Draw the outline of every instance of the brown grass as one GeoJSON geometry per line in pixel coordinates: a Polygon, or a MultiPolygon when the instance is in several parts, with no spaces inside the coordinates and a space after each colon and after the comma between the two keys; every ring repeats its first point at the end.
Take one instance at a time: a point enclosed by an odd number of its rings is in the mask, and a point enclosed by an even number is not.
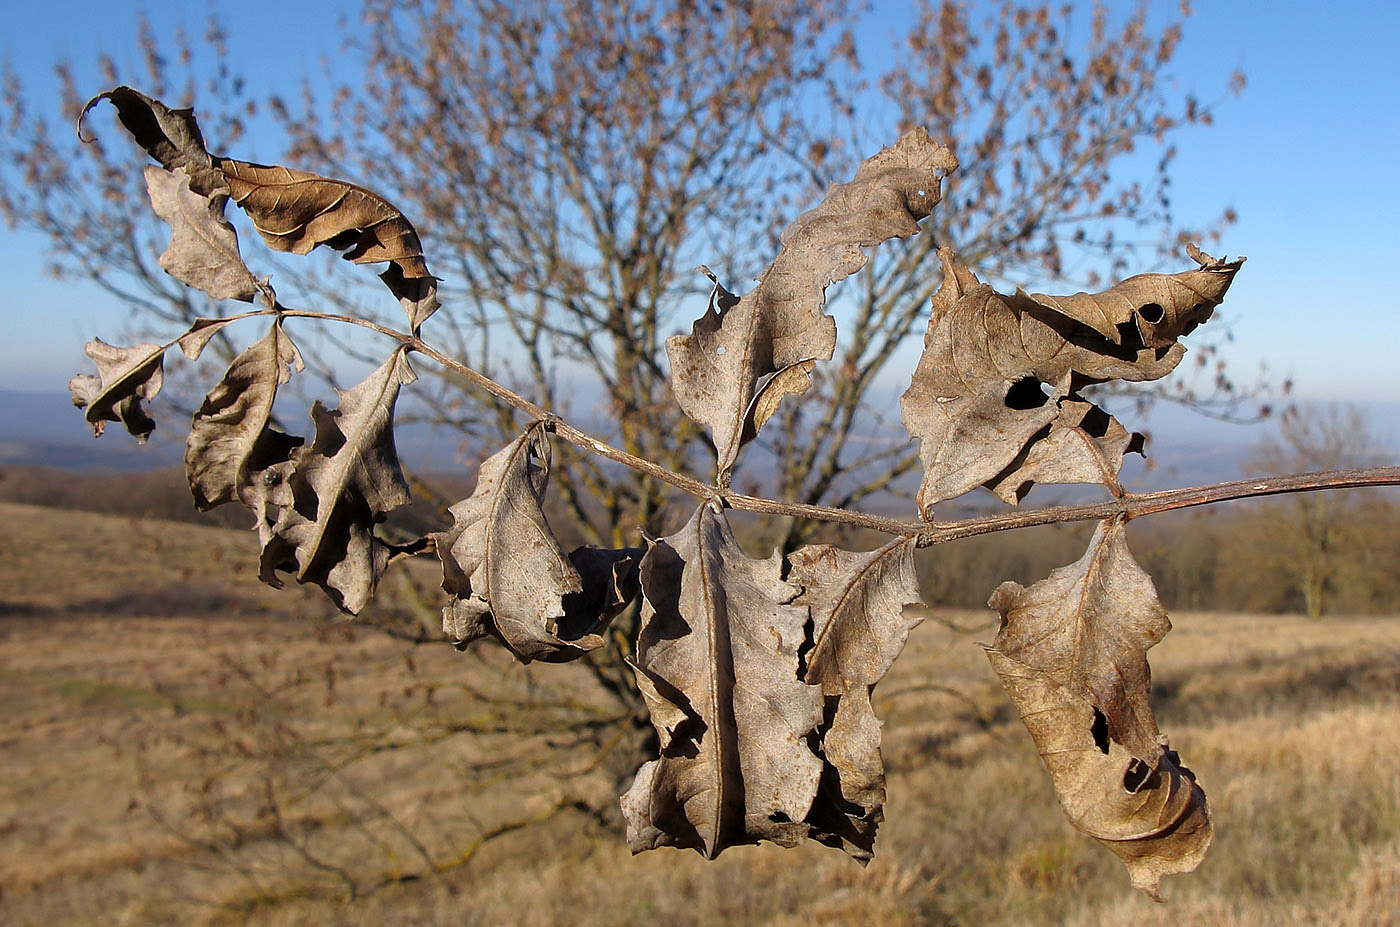
{"type": "Polygon", "coordinates": [[[338,623],[314,589],[265,590],[253,581],[253,540],[243,533],[0,504],[0,751],[0,924],[103,924],[806,925],[1053,924],[1390,925],[1400,920],[1400,619],[1183,614],[1153,656],[1159,721],[1213,799],[1217,840],[1200,872],[1167,880],[1165,907],[1133,893],[1118,863],[1064,822],[1038,760],[973,641],[992,637],[985,613],[939,614],[973,631],[926,622],[876,696],[885,725],[891,796],[875,862],[863,869],[824,847],[732,849],[710,864],[691,853],[660,851],[630,858],[620,835],[569,805],[617,787],[600,772],[565,781],[549,763],[584,765],[593,740],[554,754],[539,749],[608,708],[574,667],[513,667],[492,651],[462,655],[440,646],[417,647],[338,623]]]}

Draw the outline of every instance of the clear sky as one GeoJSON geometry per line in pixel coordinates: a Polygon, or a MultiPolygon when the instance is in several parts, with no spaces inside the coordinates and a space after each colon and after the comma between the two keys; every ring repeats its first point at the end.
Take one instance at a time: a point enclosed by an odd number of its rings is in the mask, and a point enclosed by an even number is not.
{"type": "MultiPolygon", "coordinates": [[[[1250,257],[1223,308],[1236,338],[1228,356],[1240,380],[1264,362],[1280,377],[1292,375],[1299,395],[1310,398],[1400,401],[1394,354],[1400,342],[1400,303],[1392,283],[1400,257],[1400,172],[1396,166],[1400,129],[1400,6],[1345,0],[1326,4],[1240,0],[1199,0],[1173,70],[1177,83],[1207,100],[1217,97],[1236,67],[1249,78],[1246,92],[1219,107],[1217,125],[1184,134],[1174,176],[1174,206],[1182,222],[1203,222],[1231,206],[1240,219],[1225,235],[1223,252],[1250,257]]],[[[69,376],[88,365],[81,345],[94,334],[120,335],[123,311],[90,287],[57,284],[36,274],[44,242],[32,235],[0,228],[0,268],[7,283],[0,293],[0,389],[62,390],[69,376]]],[[[126,62],[137,62],[134,13],[143,8],[161,29],[182,25],[199,34],[211,4],[158,0],[46,0],[8,6],[0,49],[44,100],[53,62],[70,57],[97,91],[101,79],[86,63],[99,48],[126,62]]],[[[232,34],[231,50],[258,90],[296,85],[339,47],[337,20],[348,5],[310,0],[274,4],[254,1],[217,5],[232,34]],[[276,30],[259,29],[275,13],[276,30]]],[[[900,19],[898,4],[883,3],[867,31],[889,31],[900,19]]],[[[1155,4],[1164,16],[1176,11],[1173,2],[1155,4]]]]}

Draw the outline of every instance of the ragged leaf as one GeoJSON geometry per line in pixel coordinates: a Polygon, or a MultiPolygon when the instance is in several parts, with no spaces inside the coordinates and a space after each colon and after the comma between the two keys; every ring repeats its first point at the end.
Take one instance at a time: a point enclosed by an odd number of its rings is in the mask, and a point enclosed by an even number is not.
{"type": "MultiPolygon", "coordinates": [[[[210,199],[208,210],[222,223],[223,196],[230,195],[249,215],[262,238],[275,250],[305,255],[322,243],[345,253],[343,257],[356,263],[388,261],[392,266],[380,277],[403,306],[414,332],[438,309],[437,282],[427,268],[417,230],[403,214],[377,194],[356,185],[312,173],[224,158],[209,153],[191,109],[173,109],[124,85],[96,96],[86,104],[78,120],[81,139],[82,118],[101,100],[111,101],[132,137],[169,172],[185,171],[193,196],[210,199]]],[[[236,238],[229,249],[230,227],[225,234],[200,216],[194,200],[173,201],[165,196],[168,211],[189,216],[180,220],[186,230],[209,240],[214,253],[195,253],[175,243],[160,264],[180,280],[205,290],[212,273],[218,290],[239,293],[247,281],[235,280],[236,238]]],[[[175,229],[181,238],[182,226],[162,212],[175,229]]],[[[240,295],[219,296],[215,298],[251,298],[240,295]]]]}
{"type": "Polygon", "coordinates": [[[410,501],[409,489],[401,472],[393,440],[392,419],[400,387],[417,379],[406,358],[406,349],[401,348],[357,386],[339,393],[340,406],[331,411],[318,400],[311,409],[317,432],[311,445],[293,453],[290,460],[262,472],[262,482],[271,486],[262,502],[277,519],[267,532],[261,560],[263,580],[277,585],[276,571],[293,572],[299,582],[311,582],[321,586],[338,606],[351,614],[358,613],[371,596],[392,552],[374,533],[374,528],[390,511],[410,501]]]}
{"type": "Polygon", "coordinates": [[[998,587],[988,603],[1003,618],[993,649],[1025,665],[1074,692],[1080,692],[1105,716],[1107,736],[1128,748],[1132,755],[1151,764],[1161,754],[1160,736],[1149,705],[1150,672],[1145,652],[1172,628],[1151,579],[1134,560],[1126,544],[1124,521],[1114,518],[1100,523],[1084,556],[1076,563],[1054,570],[1048,577],[1026,588],[1009,581],[998,587]]]}
{"type": "Polygon", "coordinates": [[[1120,744],[1102,735],[1101,715],[1079,687],[1062,685],[1049,676],[993,648],[987,655],[1036,744],[1066,816],[1075,827],[1103,844],[1123,860],[1134,886],[1160,902],[1158,887],[1163,876],[1193,871],[1203,859],[1213,835],[1208,802],[1193,773],[1180,763],[1176,753],[1166,748],[1146,763],[1120,744]]]}
{"type": "Polygon", "coordinates": [[[217,334],[234,321],[230,318],[197,318],[185,334],[180,337],[177,342],[184,354],[191,360],[198,360],[204,350],[217,334]]]}
{"type": "Polygon", "coordinates": [[[643,609],[634,667],[661,743],[660,757],[643,765],[621,802],[632,852],[663,846],[690,847],[711,859],[727,847],[766,839],[791,847],[809,833],[804,821],[816,795],[823,765],[807,742],[822,717],[822,689],[799,679],[799,652],[805,640],[808,609],[790,603],[800,590],[781,579],[781,555],[758,561],[744,556],[721,512],[704,503],[681,531],[651,543],[642,564],[643,609]]]}
{"type": "Polygon", "coordinates": [[[1018,293],[1010,301],[1031,300],[1089,327],[1115,344],[1132,343],[1150,348],[1167,347],[1208,319],[1220,302],[1244,259],[1228,262],[1213,258],[1190,243],[1187,254],[1200,265],[1199,269],[1173,274],[1148,273],[1130,277],[1100,294],[1079,293],[1065,297],[1018,293]]]}
{"type": "Polygon", "coordinates": [[[229,192],[223,173],[215,164],[216,159],[209,153],[191,109],[174,109],[127,86],[120,86],[96,96],[87,102],[78,118],[78,135],[82,140],[82,121],[89,111],[104,99],[111,102],[117,110],[119,118],[138,144],[167,170],[174,171],[183,169],[190,178],[189,188],[197,195],[207,197],[229,192]]]}
{"type": "Polygon", "coordinates": [[[102,435],[107,421],[119,421],[143,445],[156,425],[141,404],[158,395],[163,383],[163,362],[166,346],[145,343],[127,347],[114,346],[95,338],[85,346],[85,353],[97,363],[98,375],[81,374],[70,379],[69,386],[73,404],[79,408],[85,408],[85,418],[92,425],[95,437],[102,435]]]}
{"type": "MultiPolygon", "coordinates": [[[[168,170],[148,165],[144,173],[154,211],[172,227],[171,243],[158,259],[159,266],[181,282],[204,291],[216,299],[234,299],[251,302],[264,289],[241,259],[236,232],[223,215],[225,197],[205,197],[191,190],[189,174],[183,169],[168,170]]],[[[276,298],[267,290],[269,306],[276,298]]]]}
{"type": "Polygon", "coordinates": [[[1067,398],[1060,403],[1059,413],[1050,425],[1048,434],[1044,438],[1032,441],[1006,470],[989,480],[985,485],[1003,500],[1011,504],[1019,503],[1035,483],[1100,483],[1112,487],[1118,487],[1117,476],[1122,466],[1124,455],[1130,452],[1143,453],[1145,438],[1141,433],[1129,433],[1117,420],[1089,402],[1067,398]]]}
{"type": "Polygon", "coordinates": [[[806,391],[810,379],[787,372],[798,366],[833,356],[836,336],[834,319],[822,311],[827,286],[858,271],[868,260],[862,250],[892,238],[912,235],[939,200],[941,178],[958,164],[949,151],[933,142],[924,129],[915,129],[864,163],[850,183],[831,185],[822,204],[798,217],[782,234],[783,249],[752,290],[738,301],[717,283],[707,312],[693,324],[692,334],[669,337],[666,345],[672,369],[672,384],[678,403],[691,418],[710,428],[717,451],[717,468],[725,480],[743,444],[784,397],[806,391]],[[774,375],[777,386],[766,389],[764,411],[752,408],[765,378],[774,375]]]}
{"type": "Polygon", "coordinates": [[[541,510],[550,468],[550,449],[543,422],[536,422],[514,441],[482,463],[473,495],[450,507],[454,526],[434,537],[444,571],[443,587],[454,599],[444,610],[444,631],[461,645],[488,635],[496,637],[522,661],[542,660],[553,662],[575,659],[605,643],[599,632],[636,595],[639,551],[581,548],[566,557],[541,510]]]}
{"type": "MultiPolygon", "coordinates": [[[[1051,435],[1050,426],[1064,415],[1067,403],[1083,403],[1078,391],[1087,385],[1111,380],[1146,381],[1164,377],[1177,366],[1186,349],[1176,342],[1150,347],[1130,342],[1115,343],[1089,327],[1027,297],[1005,299],[956,262],[951,249],[939,249],[944,271],[944,282],[935,296],[924,351],[901,404],[904,423],[911,436],[918,438],[925,472],[918,495],[920,510],[988,483],[1031,453],[1034,443],[1051,435]]],[[[1210,275],[1221,298],[1239,262],[1172,276],[1210,275]]],[[[1098,460],[1090,468],[1073,468],[1074,476],[1097,482],[1098,460]]],[[[1121,455],[1109,450],[1104,459],[1121,463],[1121,455]]]]}
{"type": "Polygon", "coordinates": [[[344,252],[344,259],[357,263],[389,261],[392,267],[380,277],[404,306],[415,331],[437,307],[436,282],[428,270],[417,231],[400,211],[376,194],[357,185],[308,172],[227,159],[219,159],[234,201],[248,213],[261,237],[275,250],[302,255],[323,244],[344,252]]]}
{"type": "Polygon", "coordinates": [[[818,795],[808,818],[815,839],[840,847],[859,861],[871,859],[876,829],[883,816],[885,777],[880,751],[880,724],[871,705],[870,694],[904,647],[909,631],[923,619],[905,614],[904,605],[921,603],[913,561],[915,539],[897,539],[872,552],[852,552],[825,545],[806,546],[789,554],[789,581],[802,585],[804,591],[794,603],[811,609],[812,645],[806,656],[805,681],[820,686],[827,706],[819,733],[825,766],[818,795]]]}
{"type": "Polygon", "coordinates": [[[271,427],[270,421],[277,388],[290,379],[291,368],[304,369],[300,353],[277,320],[267,335],[241,353],[195,413],[184,456],[187,479],[197,507],[203,511],[234,499],[245,500],[249,493],[261,491],[252,486],[253,475],[290,459],[291,449],[303,442],[271,427]]]}

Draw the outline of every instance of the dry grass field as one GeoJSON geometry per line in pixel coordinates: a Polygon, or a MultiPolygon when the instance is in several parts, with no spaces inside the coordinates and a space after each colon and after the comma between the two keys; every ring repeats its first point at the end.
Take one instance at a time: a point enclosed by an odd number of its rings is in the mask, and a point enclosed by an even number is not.
{"type": "MultiPolygon", "coordinates": [[[[876,697],[885,725],[891,795],[875,861],[865,870],[828,848],[735,848],[709,864],[690,852],[658,851],[631,858],[620,835],[577,809],[553,766],[526,759],[570,738],[557,719],[600,718],[607,710],[575,666],[515,668],[492,652],[460,654],[339,623],[316,589],[269,590],[254,581],[254,539],[246,533],[5,504],[0,507],[0,923],[7,925],[654,925],[1305,925],[1400,925],[1400,618],[1305,618],[1215,614],[1175,614],[1176,631],[1152,651],[1158,719],[1212,798],[1218,836],[1200,872],[1165,881],[1166,906],[1135,894],[1116,860],[1065,823],[1035,753],[974,642],[993,636],[988,613],[939,614],[922,626],[876,697]]],[[[563,745],[555,762],[579,766],[567,789],[613,790],[610,776],[586,770],[589,748],[563,745]]]]}

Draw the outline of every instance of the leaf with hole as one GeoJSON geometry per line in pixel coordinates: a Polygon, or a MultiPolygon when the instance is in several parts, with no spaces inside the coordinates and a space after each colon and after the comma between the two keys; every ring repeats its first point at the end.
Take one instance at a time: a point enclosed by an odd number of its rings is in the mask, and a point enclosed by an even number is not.
{"type": "Polygon", "coordinates": [[[1213,829],[1207,797],[1190,770],[1181,764],[1176,752],[1163,748],[1154,759],[1146,762],[1099,730],[1102,716],[1078,687],[1061,685],[1050,676],[991,648],[987,655],[1039,750],[1064,811],[1071,824],[1115,853],[1127,867],[1133,886],[1161,902],[1158,889],[1163,876],[1193,871],[1200,864],[1212,841],[1213,829]]]}
{"type": "MultiPolygon", "coordinates": [[[[1151,347],[1115,343],[1089,327],[1028,298],[1004,298],[956,261],[951,249],[939,250],[944,272],[943,283],[935,295],[923,353],[901,404],[905,428],[919,441],[924,473],[917,501],[926,518],[930,506],[990,482],[1030,453],[1033,444],[1051,435],[1051,425],[1063,416],[1067,403],[1084,403],[1079,391],[1089,385],[1116,379],[1135,382],[1159,379],[1174,370],[1186,350],[1180,343],[1151,347]]],[[[1077,478],[1102,483],[1101,464],[1112,464],[1114,484],[1122,453],[1110,448],[1104,450],[1086,467],[1061,467],[1054,479],[1077,478]]],[[[1228,284],[1238,264],[1217,277],[1228,284]]],[[[1007,492],[1014,496],[1019,483],[1007,492]]]]}
{"type": "Polygon", "coordinates": [[[1122,519],[1101,521],[1082,559],[1057,570],[1028,588],[1006,581],[993,592],[988,606],[1001,614],[1001,625],[993,649],[1046,675],[1058,684],[1083,693],[1105,715],[1109,737],[1127,747],[1136,757],[1152,763],[1160,753],[1159,734],[1149,704],[1150,674],[1145,651],[1162,639],[1172,627],[1150,577],[1139,567],[1128,548],[1122,519]]]}

